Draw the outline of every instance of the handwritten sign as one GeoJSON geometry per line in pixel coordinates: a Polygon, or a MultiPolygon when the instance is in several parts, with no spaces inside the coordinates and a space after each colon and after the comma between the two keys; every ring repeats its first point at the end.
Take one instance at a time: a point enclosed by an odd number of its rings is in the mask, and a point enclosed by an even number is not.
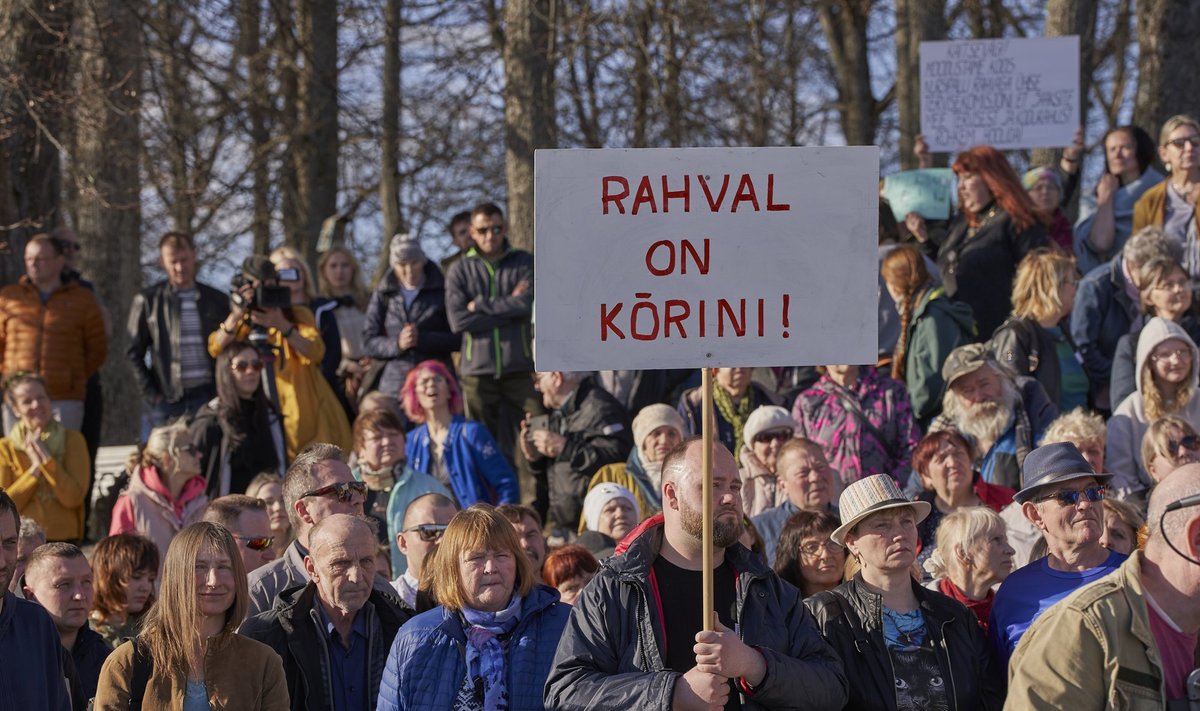
{"type": "Polygon", "coordinates": [[[791,147],[591,150],[540,150],[535,154],[535,364],[539,370],[646,369],[712,366],[769,366],[875,362],[877,345],[877,263],[878,149],[874,147],[791,147]]]}
{"type": "Polygon", "coordinates": [[[953,152],[983,143],[1001,149],[1069,146],[1080,123],[1079,37],[1066,37],[922,42],[920,46],[921,108],[921,127],[932,152],[953,152]]]}
{"type": "Polygon", "coordinates": [[[896,220],[902,222],[909,212],[914,212],[928,219],[944,220],[949,217],[954,195],[955,178],[952,170],[947,168],[931,168],[898,172],[885,177],[883,195],[888,201],[896,220]]]}

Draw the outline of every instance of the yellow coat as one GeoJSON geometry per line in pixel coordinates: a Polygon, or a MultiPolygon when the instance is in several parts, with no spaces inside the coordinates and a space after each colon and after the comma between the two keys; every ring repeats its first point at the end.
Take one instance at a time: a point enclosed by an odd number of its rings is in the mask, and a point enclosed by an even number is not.
{"type": "MultiPolygon", "coordinates": [[[[297,353],[277,329],[268,329],[268,343],[278,349],[275,374],[288,462],[312,442],[332,443],[349,452],[353,445],[351,428],[344,411],[332,389],[319,368],[325,347],[311,310],[302,306],[293,306],[294,322],[299,335],[311,344],[307,357],[297,353]]],[[[216,347],[217,331],[209,336],[208,349],[215,359],[219,351],[216,347]]],[[[243,323],[236,330],[238,340],[248,340],[250,329],[243,323]]]]}
{"type": "Polygon", "coordinates": [[[13,499],[21,515],[36,520],[43,528],[49,541],[66,541],[82,539],[84,531],[84,501],[89,492],[90,460],[85,439],[78,431],[66,430],[63,461],[52,459],[40,468],[41,480],[28,472],[32,461],[24,451],[18,450],[8,438],[0,438],[0,484],[13,499]]]}

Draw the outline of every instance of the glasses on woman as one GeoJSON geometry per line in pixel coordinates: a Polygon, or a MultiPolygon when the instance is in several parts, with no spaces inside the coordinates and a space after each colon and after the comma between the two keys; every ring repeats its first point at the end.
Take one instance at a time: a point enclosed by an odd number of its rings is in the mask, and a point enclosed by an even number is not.
{"type": "Polygon", "coordinates": [[[1191,145],[1193,147],[1200,147],[1200,135],[1194,135],[1176,138],[1167,141],[1165,145],[1170,145],[1181,150],[1187,145],[1191,145]]]}
{"type": "Polygon", "coordinates": [[[309,491],[303,494],[300,498],[317,497],[323,497],[333,494],[340,503],[347,503],[351,501],[356,497],[365,497],[367,487],[365,483],[357,481],[333,483],[332,484],[309,491]]]}
{"type": "Polygon", "coordinates": [[[273,536],[249,537],[233,534],[234,538],[244,543],[248,549],[256,551],[262,551],[272,546],[274,540],[273,536]]]}
{"type": "Polygon", "coordinates": [[[257,372],[262,370],[263,364],[260,360],[244,361],[235,360],[231,362],[231,366],[234,371],[238,373],[257,372]]]}
{"type": "Polygon", "coordinates": [[[1071,506],[1077,506],[1081,499],[1085,498],[1089,503],[1100,503],[1105,497],[1105,488],[1102,486],[1094,486],[1079,490],[1062,490],[1036,498],[1035,501],[1042,502],[1054,500],[1064,507],[1071,506]]]}
{"type": "Polygon", "coordinates": [[[1173,361],[1182,363],[1190,359],[1191,355],[1190,349],[1184,347],[1165,352],[1152,354],[1150,359],[1154,362],[1160,362],[1173,361]]]}
{"type": "Polygon", "coordinates": [[[829,539],[821,541],[812,541],[805,543],[800,546],[800,550],[803,555],[811,557],[815,557],[822,551],[832,554],[836,554],[842,550],[842,546],[829,539]]]}
{"type": "Polygon", "coordinates": [[[1189,283],[1187,279],[1172,279],[1159,282],[1153,286],[1154,290],[1166,292],[1186,291],[1189,287],[1189,283]]]}
{"type": "Polygon", "coordinates": [[[1168,445],[1168,452],[1173,453],[1178,452],[1179,448],[1182,447],[1190,451],[1200,451],[1200,435],[1186,435],[1179,439],[1169,439],[1167,443],[1168,445]]]}
{"type": "Polygon", "coordinates": [[[784,429],[775,430],[756,434],[753,439],[753,443],[766,444],[776,441],[786,441],[792,438],[794,433],[790,430],[784,429]]]}
{"type": "Polygon", "coordinates": [[[448,527],[446,524],[419,524],[402,530],[402,533],[414,532],[417,533],[421,540],[427,542],[432,542],[441,538],[448,527]]]}

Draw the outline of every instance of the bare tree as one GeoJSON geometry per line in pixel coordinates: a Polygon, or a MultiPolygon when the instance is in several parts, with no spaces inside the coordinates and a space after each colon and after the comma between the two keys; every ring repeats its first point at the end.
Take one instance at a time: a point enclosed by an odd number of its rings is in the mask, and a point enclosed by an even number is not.
{"type": "Polygon", "coordinates": [[[384,8],[385,31],[382,81],[381,156],[379,197],[382,209],[384,241],[402,230],[402,220],[399,187],[401,90],[401,52],[400,41],[402,10],[402,0],[386,0],[384,8]]]}
{"type": "MultiPolygon", "coordinates": [[[[1080,46],[1080,94],[1079,98],[1081,126],[1086,125],[1089,106],[1090,86],[1093,78],[1092,51],[1095,30],[1097,5],[1093,0],[1049,0],[1046,7],[1045,36],[1049,37],[1078,35],[1080,46]]],[[[1032,151],[1030,165],[1043,165],[1056,163],[1060,156],[1061,150],[1048,148],[1032,151]]]]}
{"type": "Polygon", "coordinates": [[[895,40],[896,46],[896,97],[899,119],[899,155],[902,168],[909,169],[917,167],[913,147],[920,128],[920,42],[944,39],[946,34],[945,0],[896,0],[895,8],[896,22],[895,40]]]}
{"type": "Polygon", "coordinates": [[[818,12],[834,69],[834,77],[838,98],[837,106],[843,134],[849,145],[870,145],[875,143],[878,116],[890,101],[895,89],[881,100],[875,100],[871,85],[871,70],[867,32],[870,13],[874,4],[873,0],[832,0],[819,4],[818,12]]]}
{"type": "Polygon", "coordinates": [[[1138,81],[1134,109],[1134,123],[1148,130],[1153,136],[1168,117],[1181,113],[1196,113],[1196,96],[1200,95],[1200,72],[1194,70],[1200,60],[1200,44],[1195,40],[1200,34],[1200,4],[1189,0],[1140,0],[1137,4],[1137,35],[1139,44],[1138,81]]]}

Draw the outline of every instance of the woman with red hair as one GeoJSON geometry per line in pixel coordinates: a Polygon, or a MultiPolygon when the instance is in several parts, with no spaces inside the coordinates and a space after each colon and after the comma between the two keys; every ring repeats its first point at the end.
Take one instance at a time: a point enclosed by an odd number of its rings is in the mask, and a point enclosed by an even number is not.
{"type": "Polygon", "coordinates": [[[442,362],[430,359],[419,363],[408,373],[401,391],[401,404],[409,420],[420,425],[409,433],[406,446],[406,454],[410,468],[431,476],[450,489],[462,509],[481,502],[497,505],[503,503],[519,503],[519,489],[516,476],[490,433],[482,424],[464,418],[461,392],[454,377],[442,362]]]}
{"type": "Polygon", "coordinates": [[[958,193],[961,216],[954,224],[938,252],[938,264],[948,296],[971,306],[978,325],[980,338],[987,339],[1012,311],[1010,296],[1017,267],[1026,254],[1035,249],[1050,246],[1044,228],[1035,213],[1035,207],[1016,174],[1002,154],[991,146],[976,146],[958,155],[952,168],[959,179],[958,193]]]}

